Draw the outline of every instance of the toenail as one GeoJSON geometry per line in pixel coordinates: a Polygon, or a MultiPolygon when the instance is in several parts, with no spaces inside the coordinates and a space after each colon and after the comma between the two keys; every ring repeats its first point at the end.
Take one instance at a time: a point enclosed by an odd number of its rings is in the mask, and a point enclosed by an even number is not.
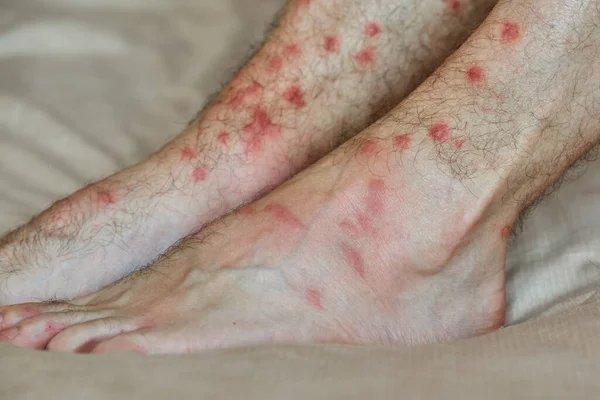
{"type": "Polygon", "coordinates": [[[19,333],[19,329],[15,327],[8,329],[0,332],[0,339],[11,340],[15,338],[19,333]]]}

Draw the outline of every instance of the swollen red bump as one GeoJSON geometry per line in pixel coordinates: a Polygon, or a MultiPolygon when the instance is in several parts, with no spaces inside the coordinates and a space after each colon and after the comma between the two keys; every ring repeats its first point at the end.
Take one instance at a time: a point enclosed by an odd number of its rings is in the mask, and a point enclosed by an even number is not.
{"type": "Polygon", "coordinates": [[[323,308],[322,303],[322,296],[320,291],[316,289],[312,288],[308,288],[305,293],[305,297],[307,304],[313,308],[317,309],[321,309],[323,308]]]}
{"type": "Polygon", "coordinates": [[[265,138],[277,138],[281,133],[281,127],[273,124],[264,107],[259,105],[253,108],[252,119],[242,130],[241,137],[244,144],[246,155],[261,150],[264,143],[265,138]]]}
{"type": "Polygon", "coordinates": [[[433,125],[429,128],[428,133],[428,134],[434,141],[439,142],[446,140],[449,136],[449,130],[448,126],[444,123],[439,122],[433,125]]]}
{"type": "Polygon", "coordinates": [[[181,159],[184,160],[189,160],[194,159],[197,157],[197,153],[195,151],[190,145],[186,145],[181,151],[181,159]]]}
{"type": "Polygon", "coordinates": [[[254,97],[258,95],[262,92],[262,86],[255,82],[242,88],[236,89],[231,92],[228,97],[226,101],[227,106],[233,110],[237,110],[245,102],[248,97],[254,97]]]}
{"type": "Polygon", "coordinates": [[[484,72],[483,68],[477,65],[472,65],[466,72],[466,74],[467,80],[473,84],[479,85],[483,82],[484,78],[484,72]]]}
{"type": "Polygon", "coordinates": [[[299,45],[295,43],[292,43],[285,46],[284,51],[285,55],[289,58],[295,57],[301,53],[301,49],[299,45]]]}
{"type": "Polygon", "coordinates": [[[192,172],[192,177],[193,181],[197,183],[205,180],[207,175],[206,169],[203,167],[195,167],[192,172]]]}
{"type": "Polygon", "coordinates": [[[293,85],[285,90],[283,94],[283,98],[290,103],[299,108],[304,107],[306,104],[304,98],[304,94],[301,88],[297,85],[293,85]]]}
{"type": "Polygon", "coordinates": [[[370,139],[365,141],[360,145],[359,151],[362,156],[369,156],[374,154],[378,149],[378,145],[376,140],[374,139],[370,139]]]}
{"type": "Polygon", "coordinates": [[[510,225],[505,225],[500,231],[500,235],[502,239],[506,239],[509,237],[511,229],[510,225]]]}
{"type": "Polygon", "coordinates": [[[229,133],[225,131],[220,131],[216,139],[218,143],[223,144],[227,144],[227,143],[229,139],[229,133]]]}
{"type": "Polygon", "coordinates": [[[328,35],[329,36],[325,36],[324,40],[323,47],[326,52],[335,53],[339,52],[340,44],[340,40],[338,36],[328,35]]]}
{"type": "Polygon", "coordinates": [[[365,270],[364,261],[362,255],[354,248],[348,244],[344,243],[342,245],[342,252],[346,261],[359,276],[364,279],[365,277],[365,270]]]}
{"type": "Polygon", "coordinates": [[[461,149],[464,143],[464,140],[462,139],[456,139],[454,143],[455,143],[456,148],[461,149]]]}
{"type": "Polygon", "coordinates": [[[375,22],[370,22],[365,25],[364,32],[368,37],[374,37],[378,35],[382,32],[382,29],[380,25],[375,22]]]}
{"type": "Polygon", "coordinates": [[[372,45],[362,49],[356,53],[354,57],[357,63],[361,68],[365,68],[369,66],[374,62],[375,58],[375,49],[372,45]]]}
{"type": "Polygon", "coordinates": [[[97,193],[97,200],[99,204],[106,205],[115,204],[115,200],[114,196],[111,192],[106,190],[102,190],[97,193]]]}
{"type": "Polygon", "coordinates": [[[277,203],[272,203],[267,205],[264,209],[264,211],[273,215],[276,220],[289,226],[296,228],[304,228],[304,225],[300,219],[287,207],[277,203]]]}
{"type": "Polygon", "coordinates": [[[406,135],[398,135],[393,138],[394,146],[396,150],[401,151],[408,149],[410,145],[411,140],[410,136],[406,135]]]}
{"type": "Polygon", "coordinates": [[[279,56],[274,56],[269,59],[268,66],[268,71],[271,72],[275,73],[280,72],[282,68],[284,63],[283,59],[279,56]]]}
{"type": "Polygon", "coordinates": [[[375,215],[380,214],[383,208],[383,198],[385,190],[385,184],[383,179],[377,178],[378,179],[373,179],[369,182],[366,201],[367,210],[370,214],[375,215]]]}
{"type": "Polygon", "coordinates": [[[521,35],[521,30],[520,26],[516,23],[512,22],[505,22],[502,27],[501,37],[504,44],[511,44],[516,42],[520,39],[521,35]]]}
{"type": "Polygon", "coordinates": [[[461,1],[459,0],[443,0],[444,4],[445,2],[447,6],[450,11],[455,13],[459,11],[461,7],[461,1]]]}

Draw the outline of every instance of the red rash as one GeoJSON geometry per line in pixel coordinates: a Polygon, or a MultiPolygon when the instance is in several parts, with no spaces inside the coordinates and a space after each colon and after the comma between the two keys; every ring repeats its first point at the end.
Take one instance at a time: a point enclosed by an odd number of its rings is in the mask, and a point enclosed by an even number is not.
{"type": "Polygon", "coordinates": [[[449,10],[453,12],[455,12],[459,11],[461,7],[461,3],[460,0],[443,0],[446,4],[449,10]]]}
{"type": "Polygon", "coordinates": [[[325,36],[324,41],[323,47],[326,52],[334,53],[338,53],[340,45],[340,41],[339,37],[335,36],[325,36]]]}
{"type": "Polygon", "coordinates": [[[378,35],[382,32],[382,29],[380,25],[374,22],[370,22],[365,25],[364,33],[369,37],[374,37],[378,35]]]}
{"type": "Polygon", "coordinates": [[[376,152],[378,148],[377,141],[374,139],[370,139],[362,143],[359,150],[361,155],[366,156],[372,155],[376,152]]]}
{"type": "Polygon", "coordinates": [[[295,85],[285,90],[283,94],[283,98],[290,103],[299,108],[304,107],[306,104],[304,98],[304,94],[302,90],[299,86],[295,85]]]}
{"type": "Polygon", "coordinates": [[[207,175],[206,170],[204,167],[195,167],[192,172],[192,177],[193,181],[197,183],[205,180],[207,175]]]}
{"type": "Polygon", "coordinates": [[[347,262],[358,274],[361,278],[365,279],[365,270],[363,257],[361,255],[356,249],[349,245],[344,243],[342,246],[342,251],[347,262]]]}
{"type": "Polygon", "coordinates": [[[181,151],[181,159],[184,160],[188,160],[195,159],[197,156],[196,152],[194,151],[190,145],[186,145],[181,151]]]}
{"type": "Polygon", "coordinates": [[[509,44],[517,42],[520,38],[521,34],[520,32],[521,30],[519,25],[513,22],[504,22],[501,35],[503,44],[509,44]]]}
{"type": "Polygon", "coordinates": [[[461,149],[464,143],[464,140],[462,139],[457,139],[456,141],[455,139],[455,144],[456,148],[461,149]]]}
{"type": "Polygon", "coordinates": [[[245,101],[249,97],[253,97],[260,94],[262,91],[262,87],[258,83],[254,82],[253,83],[245,87],[238,89],[233,90],[228,97],[226,103],[231,110],[237,110],[245,101]]]}
{"type": "Polygon", "coordinates": [[[402,151],[408,149],[410,145],[411,139],[408,135],[400,135],[395,137],[394,136],[393,142],[394,140],[394,146],[398,151],[402,151]]]}
{"type": "Polygon", "coordinates": [[[385,182],[381,179],[374,179],[369,182],[367,197],[366,200],[367,211],[373,215],[377,215],[380,214],[383,208],[383,201],[382,201],[385,189],[385,182]]]}
{"type": "Polygon", "coordinates": [[[358,230],[354,224],[349,220],[345,219],[339,223],[340,228],[341,228],[348,234],[352,236],[358,234],[358,230]]]}
{"type": "Polygon", "coordinates": [[[481,84],[484,78],[484,72],[482,67],[475,65],[469,68],[466,72],[466,76],[469,82],[473,83],[474,84],[481,84]]]}
{"type": "Polygon", "coordinates": [[[287,45],[284,50],[285,54],[288,58],[294,57],[300,54],[301,50],[300,46],[296,43],[292,43],[292,44],[287,45]]]}
{"type": "Polygon", "coordinates": [[[254,208],[250,205],[246,205],[238,210],[238,213],[242,215],[250,215],[254,213],[255,212],[254,208]]]}
{"type": "Polygon", "coordinates": [[[310,288],[309,287],[306,291],[305,296],[306,301],[310,307],[317,309],[321,309],[323,308],[322,303],[322,297],[320,291],[316,289],[310,288]]]}
{"type": "Polygon", "coordinates": [[[229,139],[229,133],[225,131],[220,131],[217,137],[217,142],[223,144],[227,144],[227,143],[229,139]]]}
{"type": "Polygon", "coordinates": [[[104,205],[115,204],[115,199],[112,193],[108,191],[99,191],[97,194],[97,202],[104,205]]]}
{"type": "Polygon", "coordinates": [[[356,53],[354,57],[357,63],[361,68],[365,68],[372,64],[374,62],[375,58],[375,49],[372,45],[361,50],[357,53],[356,53]]]}
{"type": "Polygon", "coordinates": [[[278,221],[294,228],[303,228],[304,225],[300,219],[288,208],[280,204],[274,203],[267,205],[264,209],[264,211],[273,215],[277,221],[278,221]]]}
{"type": "Polygon", "coordinates": [[[429,128],[428,133],[429,135],[434,141],[439,142],[446,140],[449,136],[449,131],[448,126],[444,123],[436,123],[429,128]]]}
{"type": "Polygon", "coordinates": [[[242,140],[245,146],[245,152],[248,154],[261,150],[264,143],[265,138],[273,138],[278,137],[281,133],[281,128],[278,126],[273,124],[264,107],[260,106],[255,106],[253,110],[252,119],[243,129],[241,135],[242,140]]]}
{"type": "Polygon", "coordinates": [[[300,6],[307,7],[310,5],[311,1],[312,0],[297,0],[297,1],[300,6]]]}
{"type": "Polygon", "coordinates": [[[274,56],[269,60],[268,65],[268,70],[273,73],[280,72],[283,66],[283,59],[279,56],[274,56]]]}
{"type": "Polygon", "coordinates": [[[502,239],[506,239],[509,237],[511,229],[510,225],[506,225],[501,229],[500,234],[502,238],[502,239]]]}

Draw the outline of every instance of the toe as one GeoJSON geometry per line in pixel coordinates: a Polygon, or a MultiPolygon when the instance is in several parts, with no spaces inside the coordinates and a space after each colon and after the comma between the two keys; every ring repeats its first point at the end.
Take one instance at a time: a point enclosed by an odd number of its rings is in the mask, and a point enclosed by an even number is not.
{"type": "Polygon", "coordinates": [[[88,353],[99,343],[107,340],[117,335],[137,330],[141,327],[138,322],[121,318],[109,317],[91,321],[72,326],[64,330],[58,334],[47,344],[46,349],[52,351],[60,351],[84,353],[88,353]]]}
{"type": "Polygon", "coordinates": [[[147,337],[152,334],[148,332],[144,333],[142,330],[116,336],[100,343],[92,349],[91,353],[101,353],[121,351],[130,351],[140,353],[154,353],[155,351],[156,343],[153,344],[147,337]]]}
{"type": "Polygon", "coordinates": [[[38,303],[27,303],[25,304],[13,305],[0,307],[0,331],[13,327],[20,322],[26,319],[34,317],[43,313],[53,305],[38,303]]]}
{"type": "Polygon", "coordinates": [[[48,342],[61,331],[70,326],[88,321],[106,317],[109,312],[93,311],[94,312],[78,311],[69,311],[43,314],[25,320],[4,331],[0,332],[0,342],[8,342],[21,347],[25,347],[37,349],[44,349],[48,342]]]}

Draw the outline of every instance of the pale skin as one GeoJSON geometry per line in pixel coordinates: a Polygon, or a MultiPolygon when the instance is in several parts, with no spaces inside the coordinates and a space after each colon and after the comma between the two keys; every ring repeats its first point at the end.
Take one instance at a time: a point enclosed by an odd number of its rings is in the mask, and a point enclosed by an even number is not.
{"type": "MultiPolygon", "coordinates": [[[[598,140],[600,111],[600,71],[596,62],[600,44],[600,4],[593,0],[528,1],[502,0],[473,34],[438,70],[387,115],[274,191],[188,237],[149,267],[109,287],[67,303],[33,303],[0,308],[2,340],[21,346],[53,350],[88,352],[128,350],[150,353],[177,353],[261,343],[311,343],[316,342],[413,344],[452,340],[490,332],[503,325],[505,304],[504,261],[509,230],[521,212],[598,140]]],[[[276,137],[264,147],[285,148],[285,140],[266,123],[260,128],[276,137]]],[[[316,3],[298,2],[308,14],[316,3]]],[[[361,66],[376,65],[371,58],[362,56],[361,66]]]]}

